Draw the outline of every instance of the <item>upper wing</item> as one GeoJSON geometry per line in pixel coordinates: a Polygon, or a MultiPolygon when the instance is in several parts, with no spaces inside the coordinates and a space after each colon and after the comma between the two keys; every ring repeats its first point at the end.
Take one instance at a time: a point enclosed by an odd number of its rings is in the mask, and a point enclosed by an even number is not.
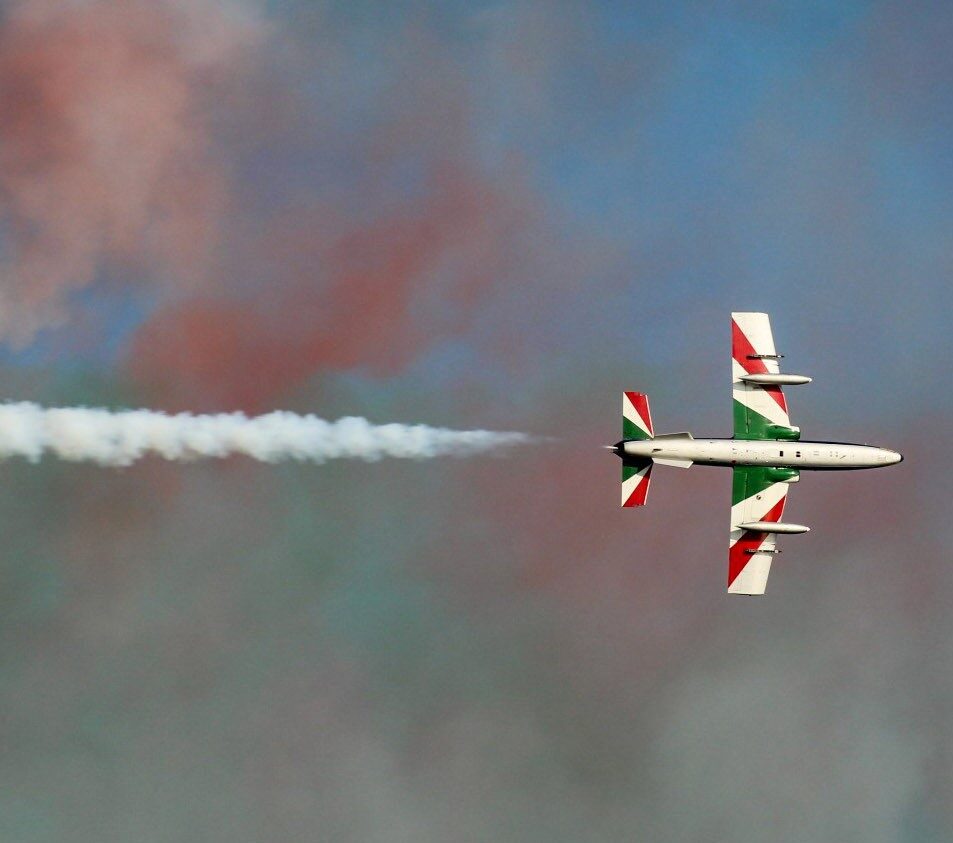
{"type": "Polygon", "coordinates": [[[779,522],[783,513],[789,484],[768,479],[768,468],[759,466],[734,466],[733,472],[732,501],[728,575],[728,593],[759,595],[764,593],[773,556],[776,552],[776,534],[744,529],[740,525],[755,522],[779,522]]]}
{"type": "Polygon", "coordinates": [[[775,426],[788,429],[790,425],[786,400],[780,385],[760,385],[742,380],[744,375],[779,374],[779,366],[768,315],[763,313],[747,312],[733,312],[732,317],[732,351],[734,423],[734,437],[738,439],[767,439],[784,438],[775,426]]]}

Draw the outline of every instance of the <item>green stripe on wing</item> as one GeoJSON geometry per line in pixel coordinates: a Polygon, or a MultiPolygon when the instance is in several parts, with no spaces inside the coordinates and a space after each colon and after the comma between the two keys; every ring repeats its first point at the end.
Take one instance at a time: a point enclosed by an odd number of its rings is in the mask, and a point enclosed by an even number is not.
{"type": "Polygon", "coordinates": [[[733,404],[734,428],[734,439],[757,440],[775,439],[776,436],[773,431],[776,427],[768,418],[749,408],[735,398],[733,404]]]}
{"type": "Polygon", "coordinates": [[[760,493],[778,481],[776,468],[762,466],[735,466],[733,470],[732,493],[732,506],[736,505],[747,498],[760,493]]]}

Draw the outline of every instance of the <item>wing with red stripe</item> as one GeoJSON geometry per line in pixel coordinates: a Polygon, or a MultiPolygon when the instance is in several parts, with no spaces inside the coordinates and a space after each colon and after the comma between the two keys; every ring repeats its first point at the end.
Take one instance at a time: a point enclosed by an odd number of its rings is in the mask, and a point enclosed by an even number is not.
{"type": "Polygon", "coordinates": [[[777,438],[771,426],[790,427],[787,403],[781,387],[777,385],[761,385],[743,381],[744,375],[778,374],[780,369],[768,315],[764,313],[748,312],[734,312],[732,316],[732,355],[734,414],[734,437],[740,439],[752,439],[777,438]]]}
{"type": "Polygon", "coordinates": [[[731,529],[729,546],[728,593],[755,595],[764,594],[772,560],[776,552],[776,534],[742,529],[740,525],[755,522],[780,522],[784,510],[789,484],[768,480],[768,468],[757,466],[735,466],[733,470],[733,503],[731,513],[731,529]]]}

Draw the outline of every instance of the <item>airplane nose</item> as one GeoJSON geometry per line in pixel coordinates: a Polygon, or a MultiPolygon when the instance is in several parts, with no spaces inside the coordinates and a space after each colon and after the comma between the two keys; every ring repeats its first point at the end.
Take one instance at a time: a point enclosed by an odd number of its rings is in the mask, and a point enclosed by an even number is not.
{"type": "Polygon", "coordinates": [[[891,454],[891,458],[890,462],[893,464],[902,462],[904,458],[903,455],[898,452],[892,451],[891,454]]]}

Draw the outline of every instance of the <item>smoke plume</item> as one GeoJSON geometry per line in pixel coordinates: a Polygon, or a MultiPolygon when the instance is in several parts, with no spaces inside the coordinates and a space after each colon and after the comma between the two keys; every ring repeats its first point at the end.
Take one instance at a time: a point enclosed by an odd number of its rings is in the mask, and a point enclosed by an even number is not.
{"type": "Polygon", "coordinates": [[[229,196],[223,155],[214,142],[215,103],[235,89],[258,32],[255,21],[235,3],[130,0],[123,2],[52,3],[47,0],[18,0],[6,5],[0,33],[0,268],[4,281],[0,296],[0,338],[22,344],[30,342],[37,330],[66,320],[68,296],[109,274],[186,289],[202,286],[215,259],[221,218],[229,196]]]}
{"type": "Polygon", "coordinates": [[[242,454],[264,462],[291,460],[319,463],[345,458],[375,461],[386,458],[426,459],[446,455],[469,456],[534,441],[528,434],[480,430],[464,431],[418,425],[392,424],[375,425],[360,417],[345,417],[335,421],[280,411],[250,418],[240,413],[210,415],[170,414],[147,410],[113,411],[97,408],[46,408],[30,403],[0,404],[0,459],[19,455],[35,462],[48,453],[69,461],[89,461],[108,466],[126,466],[147,455],[182,461],[242,454]]]}

